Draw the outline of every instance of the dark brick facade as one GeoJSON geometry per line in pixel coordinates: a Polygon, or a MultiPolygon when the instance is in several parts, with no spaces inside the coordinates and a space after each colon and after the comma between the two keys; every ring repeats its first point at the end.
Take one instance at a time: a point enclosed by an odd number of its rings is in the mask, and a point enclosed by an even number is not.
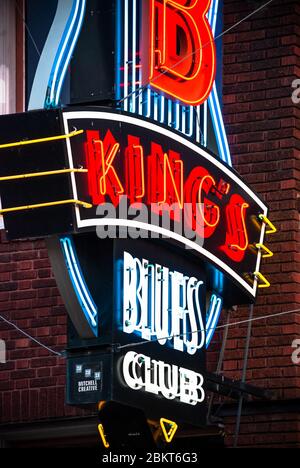
{"type": "MultiPolygon", "coordinates": [[[[260,294],[254,310],[254,316],[266,315],[300,308],[299,201],[300,175],[300,131],[300,105],[294,105],[291,98],[293,81],[300,76],[300,5],[298,1],[274,1],[269,7],[224,36],[224,84],[223,91],[225,121],[235,168],[256,191],[260,194],[270,207],[270,218],[277,225],[278,233],[267,237],[267,242],[275,256],[264,261],[262,270],[271,282],[271,287],[260,294]]],[[[247,380],[258,385],[274,390],[279,408],[281,400],[300,399],[300,367],[292,363],[291,357],[293,340],[300,337],[300,314],[292,314],[253,323],[247,380]]],[[[275,446],[300,445],[299,414],[264,414],[260,415],[242,418],[240,445],[271,445],[275,446]]],[[[244,340],[247,324],[230,330],[224,365],[225,374],[236,378],[241,376],[244,340]]],[[[225,0],[224,30],[250,12],[253,7],[264,2],[225,0]]],[[[231,321],[238,321],[248,316],[248,310],[239,308],[231,317],[231,321]]],[[[226,428],[230,431],[228,423],[226,428]]]]}
{"type": "MultiPolygon", "coordinates": [[[[0,314],[10,319],[26,332],[52,349],[63,350],[66,344],[66,328],[67,316],[52,274],[44,241],[8,243],[5,239],[5,234],[2,230],[0,249],[0,314]]],[[[1,338],[5,340],[7,348],[7,364],[1,365],[0,378],[0,413],[1,423],[27,421],[67,416],[78,414],[74,409],[65,405],[65,359],[53,355],[9,326],[0,322],[1,338]]]]}
{"type": "MultiPolygon", "coordinates": [[[[300,78],[300,5],[298,0],[275,1],[270,6],[224,36],[224,77],[223,88],[224,116],[235,168],[269,204],[271,220],[278,226],[278,233],[268,238],[268,244],[275,254],[273,258],[264,261],[263,272],[271,281],[272,287],[260,294],[254,312],[256,317],[300,308],[299,198],[300,172],[300,105],[293,104],[291,99],[293,79],[300,78]]],[[[247,381],[275,391],[275,396],[272,408],[260,404],[259,408],[253,403],[246,405],[241,427],[240,446],[300,447],[300,417],[293,404],[300,406],[300,367],[291,362],[292,340],[300,337],[300,314],[291,314],[255,322],[253,326],[247,376],[247,381]]],[[[66,343],[66,313],[52,274],[44,241],[8,243],[2,231],[0,247],[0,313],[51,348],[62,351],[66,343]]],[[[0,367],[0,424],[77,416],[85,413],[64,405],[65,367],[64,358],[54,356],[0,321],[0,337],[6,341],[8,349],[8,363],[0,367]]],[[[230,328],[223,369],[226,376],[240,379],[247,324],[230,328]]],[[[225,0],[224,15],[225,30],[263,2],[253,1],[225,0]]],[[[236,406],[224,404],[226,446],[231,446],[235,420],[236,406]]],[[[220,346],[220,335],[217,335],[208,358],[211,368],[215,366],[220,346]]],[[[230,316],[231,323],[248,318],[248,308],[240,308],[230,316]]]]}

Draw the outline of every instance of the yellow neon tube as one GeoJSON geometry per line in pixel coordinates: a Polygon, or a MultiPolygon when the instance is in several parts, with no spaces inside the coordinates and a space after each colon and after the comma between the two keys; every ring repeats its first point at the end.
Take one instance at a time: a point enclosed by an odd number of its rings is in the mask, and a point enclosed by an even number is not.
{"type": "Polygon", "coordinates": [[[55,206],[67,204],[75,204],[81,206],[85,208],[92,208],[93,205],[89,203],[78,200],[72,199],[68,199],[70,200],[63,200],[59,201],[42,203],[38,204],[31,205],[27,205],[15,207],[3,209],[0,210],[0,214],[4,214],[6,213],[19,211],[26,210],[41,208],[55,206]]]}
{"type": "Polygon", "coordinates": [[[160,419],[160,424],[163,434],[165,438],[166,442],[170,443],[172,440],[178,428],[178,425],[174,422],[170,420],[163,418],[160,419]],[[167,431],[165,424],[170,425],[170,429],[167,431]]]}
{"type": "Polygon", "coordinates": [[[98,404],[98,411],[101,411],[105,405],[106,403],[107,402],[103,400],[104,401],[100,401],[98,404]]]}
{"type": "Polygon", "coordinates": [[[28,178],[39,177],[55,175],[67,173],[86,173],[89,171],[86,169],[63,169],[61,170],[49,171],[45,172],[41,172],[24,174],[19,175],[11,176],[0,177],[0,182],[3,181],[15,180],[19,179],[28,178]]]}
{"type": "Polygon", "coordinates": [[[257,249],[260,250],[264,251],[265,253],[261,255],[263,256],[261,257],[265,258],[271,257],[275,254],[263,244],[259,243],[257,243],[256,246],[257,249]]]}
{"type": "Polygon", "coordinates": [[[22,146],[33,144],[42,143],[51,141],[55,141],[65,139],[71,138],[78,135],[83,133],[85,131],[83,130],[77,130],[67,134],[61,135],[30,140],[25,140],[17,142],[9,143],[0,145],[0,149],[11,148],[11,147],[22,146]]]}
{"type": "Polygon", "coordinates": [[[109,444],[107,440],[106,439],[105,432],[104,434],[104,429],[102,424],[99,424],[98,426],[98,430],[103,444],[105,448],[109,448],[110,445],[109,444]]]}
{"type": "Polygon", "coordinates": [[[277,228],[274,225],[265,215],[261,214],[259,215],[259,219],[269,226],[269,230],[266,230],[266,234],[271,234],[277,232],[277,228]]]}
{"type": "Polygon", "coordinates": [[[258,288],[266,288],[270,287],[270,282],[266,279],[264,275],[263,275],[259,272],[255,271],[257,272],[254,272],[254,275],[256,279],[261,281],[263,283],[259,284],[258,283],[258,288]]]}

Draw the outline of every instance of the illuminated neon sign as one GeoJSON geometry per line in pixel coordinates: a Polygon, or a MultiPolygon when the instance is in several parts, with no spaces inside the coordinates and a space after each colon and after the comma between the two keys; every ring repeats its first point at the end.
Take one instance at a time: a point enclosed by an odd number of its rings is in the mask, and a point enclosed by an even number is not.
{"type": "Polygon", "coordinates": [[[157,264],[151,264],[148,260],[135,258],[129,252],[124,252],[123,306],[123,331],[128,334],[136,333],[146,340],[157,340],[160,345],[168,345],[181,352],[186,352],[192,355],[205,346],[205,326],[202,319],[203,315],[199,298],[204,288],[203,281],[199,281],[194,277],[189,277],[177,271],[172,271],[167,267],[157,264]]]}
{"type": "MultiPolygon", "coordinates": [[[[229,164],[231,160],[216,83],[216,49],[215,40],[219,0],[116,0],[108,13],[116,19],[116,32],[109,21],[100,34],[110,36],[104,47],[116,60],[116,66],[104,64],[100,75],[112,77],[107,97],[97,73],[86,73],[85,77],[96,76],[97,99],[88,89],[88,99],[114,102],[117,107],[152,119],[169,127],[172,131],[150,121],[103,109],[78,109],[43,113],[47,125],[42,125],[38,114],[14,117],[16,125],[7,125],[17,134],[13,140],[44,143],[51,140],[50,147],[26,152],[19,148],[17,158],[9,150],[2,159],[1,182],[5,184],[3,210],[10,238],[62,235],[49,249],[50,256],[56,259],[55,275],[60,285],[71,318],[80,338],[94,338],[93,344],[111,346],[112,352],[99,357],[105,376],[102,397],[147,408],[171,402],[166,416],[170,418],[177,403],[186,403],[181,419],[200,424],[199,414],[191,409],[205,400],[202,371],[205,365],[204,347],[209,345],[221,312],[222,298],[230,304],[255,298],[261,258],[272,254],[263,244],[267,212],[267,207],[230,167],[217,160],[217,156],[229,164]],[[142,254],[126,248],[118,239],[104,245],[94,234],[95,227],[128,227],[157,234],[165,240],[156,244],[150,257],[151,243],[141,246],[142,254]],[[133,215],[121,216],[122,199],[137,210],[145,207],[159,218],[157,223],[133,215]],[[122,351],[122,345],[131,348],[143,341],[148,345],[149,352],[122,351]],[[192,237],[177,229],[183,213],[192,237]],[[87,254],[87,245],[94,235],[98,256],[87,254]],[[100,210],[109,204],[117,210],[104,217],[100,210]],[[173,249],[168,261],[164,257],[171,241],[173,249]],[[206,147],[218,147],[219,155],[210,154],[206,147]],[[164,226],[162,213],[167,215],[169,226],[164,226]],[[205,320],[205,296],[209,305],[205,320]],[[95,277],[105,279],[94,285],[95,277]],[[110,294],[114,302],[105,301],[110,294]],[[182,248],[190,249],[191,256],[182,248]],[[84,235],[70,237],[80,232],[84,235]]],[[[30,101],[30,107],[58,107],[64,80],[77,42],[101,43],[88,28],[92,23],[85,0],[74,0],[67,3],[60,1],[39,65],[30,101]],[[84,34],[79,37],[84,22],[84,34]]],[[[81,88],[80,61],[73,60],[70,95],[74,95],[72,82],[76,76],[81,88]]],[[[103,17],[107,4],[99,1],[98,17],[103,17]]],[[[2,127],[0,141],[5,148],[7,131],[2,127]]],[[[88,45],[80,49],[85,57],[88,45]]],[[[100,432],[105,442],[104,429],[101,425],[100,432]]]]}
{"type": "Polygon", "coordinates": [[[205,393],[203,387],[204,380],[202,375],[188,369],[174,365],[167,364],[163,361],[159,361],[152,359],[148,356],[131,351],[123,357],[122,369],[123,377],[126,384],[133,390],[143,390],[146,392],[162,396],[169,400],[177,400],[178,402],[188,404],[194,406],[204,401],[205,397],[205,393]]]}
{"type": "Polygon", "coordinates": [[[152,87],[166,93],[166,94],[187,104],[198,105],[206,101],[211,91],[215,77],[216,67],[216,55],[213,34],[206,16],[212,0],[186,2],[169,0],[150,0],[150,52],[149,56],[150,66],[149,82],[152,87]]]}
{"type": "MultiPolygon", "coordinates": [[[[195,45],[199,37],[193,23],[193,17],[188,16],[193,25],[191,30],[185,21],[186,15],[190,15],[190,10],[197,6],[195,1],[191,2],[168,1],[119,0],[117,4],[116,65],[117,74],[116,79],[116,100],[120,99],[121,109],[150,118],[182,133],[194,141],[202,144],[206,147],[217,147],[216,156],[231,165],[231,158],[221,108],[220,85],[221,73],[218,73],[206,101],[199,105],[188,105],[185,101],[191,92],[196,92],[213,73],[213,67],[219,57],[222,44],[221,39],[214,44],[214,36],[221,34],[222,14],[222,8],[220,0],[212,0],[205,16],[200,15],[195,22],[201,38],[211,34],[211,39],[207,44],[202,43],[198,51],[195,45]],[[169,87],[179,86],[183,94],[188,80],[180,80],[172,72],[186,64],[191,64],[191,60],[201,51],[207,55],[208,47],[213,57],[213,49],[217,57],[209,67],[201,71],[202,80],[200,85],[187,89],[187,95],[178,100],[167,91],[169,87]],[[173,16],[168,33],[165,37],[168,42],[173,39],[170,49],[180,54],[176,63],[175,56],[170,52],[168,59],[175,66],[169,70],[156,66],[162,57],[161,50],[163,43],[165,23],[162,19],[164,10],[166,15],[173,16]],[[184,54],[188,41],[195,53],[184,54]],[[150,70],[152,66],[155,76],[149,85],[150,70]],[[157,21],[160,16],[160,21],[149,23],[150,13],[157,21]],[[157,87],[163,81],[165,92],[157,87]],[[184,22],[183,28],[176,23],[184,22]],[[140,22],[140,12],[143,19],[140,22]],[[205,29],[208,22],[208,31],[205,29]]],[[[198,10],[205,9],[208,2],[198,0],[198,10]]]]}
{"type": "MultiPolygon", "coordinates": [[[[139,231],[146,232],[152,237],[168,239],[182,248],[188,249],[221,271],[247,295],[253,298],[256,296],[257,280],[263,250],[258,247],[264,244],[265,225],[268,211],[266,205],[232,169],[202,147],[193,143],[181,135],[147,120],[119,112],[101,108],[85,109],[51,110],[2,117],[3,134],[2,161],[0,174],[2,187],[2,212],[10,238],[45,236],[58,233],[72,233],[96,229],[101,239],[101,228],[114,228],[119,227],[134,230],[139,238],[139,231]],[[15,128],[11,142],[3,139],[9,128],[15,128]],[[27,144],[20,145],[19,141],[25,139],[27,144]],[[26,130],[31,121],[31,131],[26,130]],[[26,212],[26,223],[22,222],[26,212]],[[28,126],[21,124],[26,120],[28,126]],[[52,219],[50,213],[55,213],[52,219]]],[[[221,295],[225,293],[222,289],[215,289],[221,295]]]]}
{"type": "Polygon", "coordinates": [[[252,273],[259,271],[261,252],[250,247],[264,241],[264,225],[256,222],[260,215],[267,215],[267,207],[259,198],[230,167],[218,160],[205,149],[194,144],[180,135],[145,120],[117,112],[94,110],[63,111],[64,129],[67,134],[74,127],[84,129],[84,135],[66,142],[70,167],[77,167],[79,163],[88,167],[88,180],[71,175],[73,197],[89,200],[95,207],[87,211],[76,207],[76,221],[78,230],[100,226],[123,226],[155,232],[160,235],[164,235],[199,254],[229,275],[250,296],[255,297],[257,285],[252,273]],[[148,207],[150,212],[166,214],[171,222],[166,230],[162,224],[154,225],[151,220],[122,216],[121,202],[125,199],[137,209],[142,206],[148,207]],[[196,236],[190,237],[176,229],[183,215],[187,228],[196,236]],[[101,206],[105,207],[108,202],[118,209],[114,215],[101,215],[101,206]],[[169,210],[175,204],[176,210],[169,210]]]}
{"type": "Polygon", "coordinates": [[[69,275],[75,292],[76,292],[77,296],[83,310],[88,323],[93,332],[94,336],[98,336],[98,311],[93,299],[88,289],[82,272],[80,266],[79,262],[74,245],[70,237],[62,237],[60,241],[62,248],[69,275]]]}
{"type": "MultiPolygon", "coordinates": [[[[128,134],[128,144],[124,150],[109,129],[101,138],[99,130],[86,130],[86,157],[88,170],[89,194],[95,206],[110,201],[116,206],[120,204],[121,195],[127,196],[131,203],[145,202],[149,205],[156,205],[162,209],[167,205],[167,209],[173,205],[177,205],[179,209],[183,210],[185,204],[191,204],[191,214],[189,220],[189,228],[208,238],[212,236],[220,224],[221,217],[219,205],[223,198],[227,198],[226,213],[226,221],[227,227],[225,243],[221,248],[227,256],[237,262],[242,261],[249,245],[247,229],[245,220],[249,206],[241,195],[232,193],[230,182],[224,182],[221,178],[217,181],[205,167],[199,166],[193,169],[190,173],[186,174],[185,166],[180,153],[173,150],[165,151],[162,145],[150,140],[148,156],[145,156],[147,148],[141,144],[141,138],[128,134]],[[121,165],[116,161],[121,157],[124,161],[119,174],[117,167],[121,165]],[[121,182],[124,177],[124,170],[126,174],[125,184],[121,182]]],[[[176,214],[172,212],[171,217],[176,218],[176,214]]]]}
{"type": "MultiPolygon", "coordinates": [[[[166,346],[168,351],[167,357],[170,353],[170,348],[185,355],[193,356],[203,352],[206,343],[203,307],[206,290],[203,280],[198,280],[195,276],[183,273],[153,261],[138,258],[125,250],[123,254],[123,307],[122,330],[125,336],[133,334],[143,341],[152,341],[156,348],[160,346],[166,346]]],[[[125,383],[131,390],[139,390],[190,405],[196,405],[203,402],[205,398],[205,393],[203,387],[204,379],[202,375],[193,370],[160,360],[152,359],[148,356],[134,351],[128,351],[124,356],[122,362],[122,375],[125,383]]]]}
{"type": "MultiPolygon", "coordinates": [[[[151,240],[116,239],[114,243],[114,287],[115,295],[113,316],[116,324],[111,327],[115,342],[119,344],[119,348],[115,354],[115,397],[117,401],[127,401],[149,413],[154,414],[158,411],[166,417],[189,421],[197,421],[198,425],[205,419],[205,394],[206,316],[205,312],[207,287],[205,283],[205,270],[196,258],[188,259],[184,253],[151,240]]],[[[215,319],[216,309],[215,304],[211,304],[208,314],[211,328],[215,319]]]]}

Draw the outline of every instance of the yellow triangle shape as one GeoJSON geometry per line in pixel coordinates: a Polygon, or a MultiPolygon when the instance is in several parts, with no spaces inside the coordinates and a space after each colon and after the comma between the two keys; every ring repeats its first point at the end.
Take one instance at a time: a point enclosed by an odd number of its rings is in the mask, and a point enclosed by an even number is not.
{"type": "Polygon", "coordinates": [[[161,418],[160,421],[160,425],[162,429],[163,434],[165,438],[166,442],[170,443],[172,440],[178,428],[178,425],[174,422],[164,418],[161,418]],[[167,430],[165,425],[166,425],[170,426],[168,430],[167,430]]]}

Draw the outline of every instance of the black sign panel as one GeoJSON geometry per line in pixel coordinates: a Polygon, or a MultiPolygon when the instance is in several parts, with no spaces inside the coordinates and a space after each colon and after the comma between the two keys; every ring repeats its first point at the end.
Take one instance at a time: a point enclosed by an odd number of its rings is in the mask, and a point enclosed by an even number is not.
{"type": "MultiPolygon", "coordinates": [[[[94,248],[94,258],[87,261],[87,265],[98,264],[98,270],[94,269],[94,275],[88,275],[90,290],[95,283],[112,306],[109,312],[99,306],[99,337],[89,341],[79,341],[74,332],[69,335],[69,349],[73,351],[68,358],[68,378],[67,387],[68,403],[78,405],[97,403],[101,400],[111,401],[135,407],[144,411],[148,418],[163,418],[201,425],[205,423],[206,412],[204,372],[205,368],[205,305],[206,290],[204,270],[195,259],[192,261],[168,248],[148,240],[115,240],[113,244],[113,273],[109,266],[101,269],[101,257],[97,258],[97,248],[94,248]],[[108,287],[103,291],[103,281],[109,282],[111,273],[113,277],[113,289],[108,287]],[[92,354],[84,353],[84,348],[87,344],[95,347],[92,354]]],[[[90,235],[91,244],[95,247],[94,236],[90,235]]]]}
{"type": "Polygon", "coordinates": [[[72,206],[68,204],[57,205],[34,208],[27,208],[30,206],[69,200],[71,195],[70,175],[66,173],[53,173],[67,168],[65,139],[40,140],[61,136],[62,132],[61,118],[59,109],[50,111],[36,111],[11,115],[1,116],[0,122],[0,155],[1,159],[0,172],[0,189],[2,209],[13,210],[4,213],[5,228],[10,239],[42,236],[74,231],[72,206]],[[38,178],[37,173],[41,174],[38,178]]]}
{"type": "Polygon", "coordinates": [[[204,372],[205,368],[205,300],[206,294],[205,273],[196,262],[191,262],[169,250],[148,241],[117,241],[115,245],[115,304],[114,309],[115,321],[113,342],[119,345],[119,352],[114,354],[113,381],[113,400],[143,409],[149,418],[164,417],[168,419],[201,425],[205,423],[206,413],[204,372]]]}
{"type": "Polygon", "coordinates": [[[67,403],[74,405],[84,405],[95,404],[102,400],[109,400],[111,395],[110,391],[111,373],[112,357],[108,354],[100,354],[94,353],[93,356],[82,355],[74,357],[69,357],[67,363],[67,403]]]}
{"type": "Polygon", "coordinates": [[[115,37],[116,33],[115,0],[88,0],[83,24],[71,62],[70,91],[70,104],[96,103],[100,101],[103,103],[115,99],[115,72],[116,50],[115,37]]]}

